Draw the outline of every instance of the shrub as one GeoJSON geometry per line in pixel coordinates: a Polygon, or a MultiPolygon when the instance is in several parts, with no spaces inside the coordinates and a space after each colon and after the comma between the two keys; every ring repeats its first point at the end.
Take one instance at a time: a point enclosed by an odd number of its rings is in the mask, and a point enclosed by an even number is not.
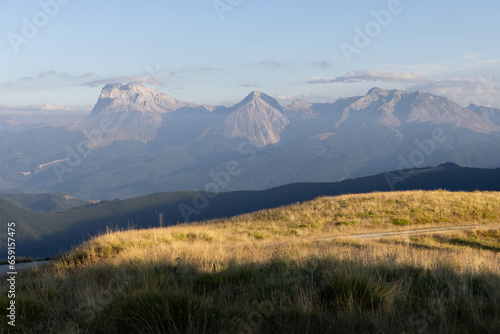
{"type": "Polygon", "coordinates": [[[402,226],[406,226],[410,224],[410,221],[408,219],[404,218],[395,218],[397,219],[393,219],[392,222],[395,225],[402,226]]]}

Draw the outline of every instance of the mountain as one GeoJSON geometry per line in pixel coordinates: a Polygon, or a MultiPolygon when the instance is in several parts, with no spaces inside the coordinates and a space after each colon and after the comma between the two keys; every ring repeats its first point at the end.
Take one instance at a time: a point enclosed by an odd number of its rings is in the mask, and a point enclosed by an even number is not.
{"type": "Polygon", "coordinates": [[[283,109],[275,99],[259,91],[254,91],[238,104],[229,109],[229,114],[222,124],[216,128],[216,133],[222,134],[227,138],[247,138],[258,146],[265,146],[276,143],[280,141],[280,135],[289,123],[289,121],[283,114],[283,109]]]}
{"type": "Polygon", "coordinates": [[[478,106],[474,104],[470,104],[467,108],[477,114],[485,120],[488,121],[492,122],[499,126],[500,126],[500,109],[498,109],[490,107],[482,106],[478,106]]]}
{"type": "Polygon", "coordinates": [[[85,133],[91,147],[95,148],[109,145],[116,141],[124,141],[135,140],[146,143],[156,136],[156,131],[162,124],[164,115],[183,108],[190,109],[200,108],[198,105],[177,100],[169,96],[137,83],[130,83],[125,85],[117,84],[109,84],[104,87],[98,100],[89,116],[83,120],[72,124],[69,129],[85,133]]]}
{"type": "Polygon", "coordinates": [[[35,212],[54,212],[68,210],[90,204],[89,202],[83,201],[66,194],[58,193],[28,194],[24,194],[0,193],[0,198],[6,200],[19,207],[35,212]]]}
{"type": "Polygon", "coordinates": [[[132,113],[149,114],[168,113],[185,107],[192,108],[197,108],[197,105],[177,100],[171,97],[166,94],[160,93],[148,87],[135,83],[123,84],[109,84],[105,85],[98,100],[93,109],[89,117],[93,117],[101,115],[132,113]]]}
{"type": "MultiPolygon", "coordinates": [[[[89,236],[106,230],[108,226],[123,228],[130,226],[145,228],[159,225],[161,213],[164,226],[187,221],[196,221],[231,216],[284,205],[311,200],[320,196],[331,196],[354,193],[366,193],[376,191],[413,190],[431,190],[442,189],[450,191],[500,191],[500,169],[463,168],[451,163],[447,163],[439,166],[395,171],[361,178],[327,183],[296,183],[261,191],[245,191],[214,193],[186,192],[158,193],[122,200],[105,201],[60,212],[32,212],[18,207],[0,198],[0,220],[3,226],[11,221],[16,222],[17,254],[21,256],[43,257],[54,256],[59,252],[67,250],[76,243],[89,236]]],[[[2,234],[0,238],[2,246],[6,245],[4,241],[6,234],[2,234]]],[[[6,254],[5,249],[0,249],[1,254],[6,254]]]]}
{"type": "MultiPolygon", "coordinates": [[[[434,125],[451,125],[469,129],[478,133],[489,133],[500,131],[500,127],[488,119],[479,116],[475,113],[446,98],[419,91],[411,92],[396,90],[387,90],[373,87],[364,97],[342,99],[337,102],[346,102],[347,106],[342,106],[340,119],[335,124],[335,128],[350,126],[358,127],[382,126],[392,129],[397,129],[404,125],[414,123],[428,123],[434,125]]],[[[306,103],[301,111],[307,113],[312,106],[306,103]]]]}
{"type": "Polygon", "coordinates": [[[284,108],[285,114],[288,118],[293,119],[297,118],[304,119],[310,119],[315,117],[319,114],[314,108],[315,104],[304,100],[297,99],[290,104],[284,108]]]}
{"type": "Polygon", "coordinates": [[[273,98],[261,92],[252,92],[236,105],[229,107],[199,105],[178,100],[139,84],[106,84],[89,117],[76,122],[60,125],[42,125],[0,135],[0,191],[12,193],[35,193],[60,192],[85,200],[128,198],[157,192],[210,189],[219,191],[260,190],[297,182],[328,182],[370,175],[390,170],[439,165],[449,161],[468,167],[491,168],[500,167],[500,125],[495,117],[498,113],[485,107],[465,108],[448,99],[427,93],[373,88],[366,95],[342,98],[332,103],[315,103],[297,100],[283,107],[273,98]]]}
{"type": "Polygon", "coordinates": [[[7,134],[7,133],[18,132],[28,129],[33,128],[37,124],[24,122],[10,118],[0,115],[0,136],[7,134]]]}

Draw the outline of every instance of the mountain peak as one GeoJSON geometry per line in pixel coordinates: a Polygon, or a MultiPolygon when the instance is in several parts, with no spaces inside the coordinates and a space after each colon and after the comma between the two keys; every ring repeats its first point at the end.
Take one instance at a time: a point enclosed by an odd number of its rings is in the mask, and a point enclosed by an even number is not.
{"type": "Polygon", "coordinates": [[[116,83],[105,85],[102,90],[99,99],[94,107],[90,116],[94,116],[104,114],[121,114],[130,112],[142,114],[154,114],[171,112],[183,107],[188,107],[195,108],[197,105],[177,100],[165,94],[143,85],[139,83],[129,83],[127,84],[116,83]]]}
{"type": "Polygon", "coordinates": [[[374,87],[370,89],[367,93],[367,95],[374,94],[382,90],[382,89],[378,87],[374,87]]]}
{"type": "Polygon", "coordinates": [[[464,168],[452,162],[447,162],[442,164],[441,164],[437,167],[440,167],[448,169],[457,169],[464,168]]]}
{"type": "Polygon", "coordinates": [[[217,128],[216,132],[221,133],[228,138],[236,138],[241,137],[249,139],[259,146],[264,146],[276,143],[280,141],[280,135],[284,130],[289,121],[283,114],[283,107],[273,98],[259,91],[254,91],[247,95],[241,102],[229,109],[231,112],[222,125],[217,128]]]}
{"type": "Polygon", "coordinates": [[[146,143],[155,137],[156,131],[163,123],[163,114],[173,112],[181,108],[197,108],[197,105],[177,100],[165,94],[143,85],[139,83],[130,83],[122,85],[121,83],[106,84],[102,90],[100,96],[91,113],[86,119],[75,123],[69,128],[74,129],[78,129],[89,133],[96,129],[102,127],[101,122],[104,116],[109,123],[107,133],[98,141],[92,143],[93,147],[101,147],[109,145],[115,141],[138,140],[146,143]]]}
{"type": "Polygon", "coordinates": [[[344,123],[358,126],[370,124],[384,126],[394,129],[399,127],[403,124],[407,124],[413,122],[422,123],[445,124],[467,128],[480,133],[488,133],[496,131],[500,129],[495,123],[486,118],[482,118],[473,112],[444,97],[438,96],[425,92],[418,91],[412,92],[396,89],[390,90],[374,87],[368,91],[367,95],[357,98],[345,108],[343,109],[341,119],[336,123],[336,127],[340,126],[344,123]]]}
{"type": "Polygon", "coordinates": [[[255,97],[260,97],[263,93],[261,91],[257,90],[254,91],[249,94],[252,95],[255,97]]]}
{"type": "Polygon", "coordinates": [[[314,109],[314,104],[310,102],[300,99],[295,99],[292,103],[288,105],[284,108],[286,115],[292,118],[308,119],[313,118],[319,114],[314,109]]]}
{"type": "Polygon", "coordinates": [[[268,95],[260,91],[255,90],[257,91],[253,91],[248,95],[239,103],[231,109],[235,110],[239,109],[248,104],[262,105],[266,104],[272,108],[279,110],[281,113],[283,110],[283,108],[275,99],[268,95]]]}

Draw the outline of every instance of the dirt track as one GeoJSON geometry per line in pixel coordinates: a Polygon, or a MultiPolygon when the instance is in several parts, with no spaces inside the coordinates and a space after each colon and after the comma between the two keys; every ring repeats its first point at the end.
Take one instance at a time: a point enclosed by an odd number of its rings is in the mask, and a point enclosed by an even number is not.
{"type": "Polygon", "coordinates": [[[338,236],[319,239],[316,241],[327,241],[337,239],[372,239],[389,237],[396,236],[409,235],[430,234],[446,232],[450,232],[458,230],[466,230],[475,228],[479,228],[483,229],[488,228],[500,228],[500,225],[470,225],[468,226],[444,227],[433,228],[419,229],[415,229],[403,231],[385,232],[362,234],[358,234],[338,236]]]}
{"type": "MultiPolygon", "coordinates": [[[[417,235],[450,232],[458,230],[478,229],[495,228],[500,228],[500,225],[470,225],[468,226],[446,227],[419,229],[415,229],[403,231],[385,232],[361,234],[346,235],[316,239],[316,241],[329,241],[337,239],[373,239],[407,235],[417,235]]],[[[56,261],[40,261],[38,262],[22,263],[16,264],[16,270],[17,272],[49,264],[56,261]]],[[[2,265],[0,268],[0,277],[7,276],[8,272],[10,272],[9,265],[2,265]]],[[[278,243],[271,243],[264,246],[269,246],[275,245],[278,243]]]]}
{"type": "MultiPolygon", "coordinates": [[[[15,265],[15,272],[17,272],[29,269],[33,269],[34,267],[38,267],[49,264],[54,262],[56,261],[40,261],[36,262],[19,263],[15,265]]],[[[9,265],[1,265],[0,268],[0,277],[7,276],[9,272],[11,272],[10,268],[9,270],[9,265]]]]}

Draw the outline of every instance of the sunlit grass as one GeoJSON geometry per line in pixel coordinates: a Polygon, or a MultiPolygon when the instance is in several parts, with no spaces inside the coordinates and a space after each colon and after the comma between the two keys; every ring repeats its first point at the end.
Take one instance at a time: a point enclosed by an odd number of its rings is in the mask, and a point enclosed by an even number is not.
{"type": "MultiPolygon", "coordinates": [[[[476,229],[431,235],[401,237],[376,240],[355,240],[347,236],[352,234],[402,230],[442,226],[477,225],[500,225],[500,193],[462,193],[413,191],[393,193],[378,193],[322,198],[305,203],[219,220],[139,231],[126,231],[104,234],[83,244],[52,266],[39,269],[19,279],[18,294],[19,306],[18,331],[33,333],[65,332],[114,333],[173,333],[312,332],[500,332],[500,234],[498,229],[476,229]]],[[[0,305],[3,310],[8,299],[2,298],[0,305]]],[[[3,329],[8,328],[2,318],[3,329]]]]}

